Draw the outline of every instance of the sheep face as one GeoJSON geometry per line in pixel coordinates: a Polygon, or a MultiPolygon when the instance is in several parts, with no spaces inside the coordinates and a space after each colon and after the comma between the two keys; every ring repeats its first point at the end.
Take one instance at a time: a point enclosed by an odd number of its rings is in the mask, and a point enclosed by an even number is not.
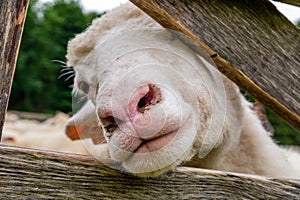
{"type": "MultiPolygon", "coordinates": [[[[185,161],[190,160],[196,153],[203,158],[210,150],[220,143],[224,121],[224,115],[225,101],[220,101],[225,94],[222,85],[222,80],[219,74],[214,71],[213,67],[202,58],[194,53],[171,33],[165,30],[157,29],[139,29],[118,34],[112,34],[101,40],[95,48],[74,67],[75,73],[75,85],[76,89],[86,94],[89,98],[88,109],[82,108],[85,112],[84,118],[95,118],[89,121],[97,122],[102,129],[98,134],[103,134],[107,143],[110,156],[113,160],[121,163],[125,170],[139,176],[154,176],[162,173],[185,161]]],[[[86,128],[92,125],[87,123],[86,128]]]]}

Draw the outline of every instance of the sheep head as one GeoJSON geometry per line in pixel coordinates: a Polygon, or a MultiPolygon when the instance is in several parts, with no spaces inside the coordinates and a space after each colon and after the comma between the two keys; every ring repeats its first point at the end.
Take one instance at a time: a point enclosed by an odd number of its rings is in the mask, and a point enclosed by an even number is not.
{"type": "Polygon", "coordinates": [[[100,144],[105,138],[111,159],[122,164],[125,170],[138,176],[146,177],[159,175],[190,159],[195,155],[201,158],[205,157],[211,150],[224,143],[224,130],[227,131],[225,119],[226,111],[226,95],[224,89],[222,76],[202,56],[194,52],[178,38],[183,38],[176,33],[162,28],[136,8],[131,5],[125,5],[96,20],[87,31],[79,35],[69,43],[68,52],[68,63],[74,65],[75,75],[74,85],[76,90],[86,95],[89,99],[87,104],[76,114],[71,118],[66,127],[66,133],[72,138],[80,137],[84,138],[88,135],[93,135],[100,144]]]}

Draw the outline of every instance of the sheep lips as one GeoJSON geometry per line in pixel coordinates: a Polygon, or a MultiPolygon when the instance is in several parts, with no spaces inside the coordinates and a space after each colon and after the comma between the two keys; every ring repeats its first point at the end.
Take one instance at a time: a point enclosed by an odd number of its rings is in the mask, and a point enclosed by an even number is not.
{"type": "Polygon", "coordinates": [[[176,130],[161,136],[160,137],[149,140],[143,140],[139,147],[132,153],[147,153],[159,150],[163,148],[171,141],[175,138],[177,132],[176,130]]]}

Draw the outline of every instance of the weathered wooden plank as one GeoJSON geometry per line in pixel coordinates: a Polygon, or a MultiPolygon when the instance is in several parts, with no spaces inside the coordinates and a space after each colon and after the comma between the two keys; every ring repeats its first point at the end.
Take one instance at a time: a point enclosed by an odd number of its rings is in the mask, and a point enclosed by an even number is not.
{"type": "Polygon", "coordinates": [[[0,141],[1,139],[2,131],[9,98],[11,89],[12,82],[15,70],[16,61],[18,54],[19,47],[23,30],[24,23],[29,2],[29,0],[1,0],[0,3],[0,141]]]}
{"type": "Polygon", "coordinates": [[[272,0],[275,1],[280,2],[288,4],[295,6],[296,6],[300,7],[300,0],[272,0]]]}
{"type": "Polygon", "coordinates": [[[247,92],[259,100],[271,110],[282,118],[300,132],[300,73],[299,69],[300,63],[300,30],[297,28],[278,11],[275,6],[268,1],[264,0],[242,1],[232,0],[216,0],[212,1],[206,0],[201,1],[191,0],[130,0],[163,26],[183,33],[190,37],[198,44],[204,48],[213,59],[219,70],[247,92]]]}
{"type": "Polygon", "coordinates": [[[103,165],[98,159],[88,156],[84,156],[42,151],[21,149],[12,147],[0,146],[0,193],[2,198],[11,199],[105,199],[195,199],[203,198],[208,199],[288,199],[300,199],[300,182],[289,180],[283,180],[249,175],[230,173],[183,167],[158,178],[141,179],[118,171],[103,165]]]}

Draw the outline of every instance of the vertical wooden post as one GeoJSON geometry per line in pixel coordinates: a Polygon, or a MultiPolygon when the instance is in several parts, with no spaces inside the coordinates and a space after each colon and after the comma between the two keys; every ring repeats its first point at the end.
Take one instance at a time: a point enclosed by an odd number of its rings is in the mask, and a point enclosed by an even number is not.
{"type": "Polygon", "coordinates": [[[5,115],[7,108],[14,74],[17,57],[24,25],[27,9],[29,4],[29,0],[0,0],[0,139],[1,141],[2,131],[5,119],[5,115]]]}

